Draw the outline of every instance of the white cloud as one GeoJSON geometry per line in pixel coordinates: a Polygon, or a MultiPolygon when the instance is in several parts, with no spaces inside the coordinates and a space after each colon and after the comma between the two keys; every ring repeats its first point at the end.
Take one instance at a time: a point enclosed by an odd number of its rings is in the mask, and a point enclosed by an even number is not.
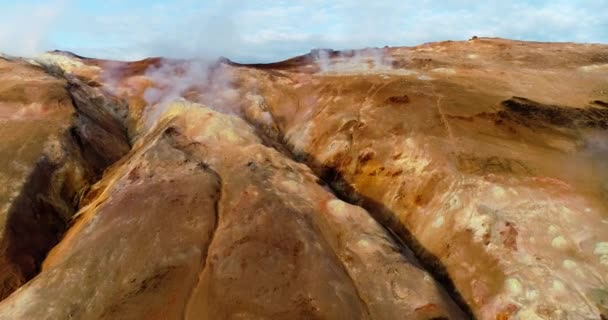
{"type": "Polygon", "coordinates": [[[49,33],[53,26],[61,16],[65,3],[64,1],[52,1],[42,4],[35,5],[21,4],[3,5],[0,15],[0,51],[13,55],[26,56],[32,56],[37,54],[51,45],[49,38],[49,33]]]}
{"type": "Polygon", "coordinates": [[[337,49],[392,45],[415,45],[423,42],[466,39],[474,35],[545,41],[608,42],[608,20],[604,17],[608,9],[608,2],[604,0],[574,0],[498,1],[492,2],[472,0],[419,1],[389,0],[335,0],[331,2],[319,0],[280,1],[264,0],[247,2],[234,0],[197,2],[189,0],[180,0],[158,4],[142,3],[139,10],[125,9],[124,2],[112,0],[110,9],[103,12],[80,12],[70,7],[69,19],[56,20],[60,13],[50,5],[41,5],[43,18],[33,20],[27,9],[21,9],[17,14],[2,12],[0,18],[12,18],[13,22],[0,19],[0,49],[11,53],[24,54],[43,49],[52,49],[52,45],[84,55],[123,59],[141,58],[149,56],[189,57],[198,56],[211,57],[222,55],[241,61],[273,61],[304,53],[315,47],[331,47],[337,49]],[[49,29],[57,43],[49,42],[49,29]],[[25,25],[16,29],[10,25],[25,25]],[[31,25],[22,24],[22,18],[31,25]]]}

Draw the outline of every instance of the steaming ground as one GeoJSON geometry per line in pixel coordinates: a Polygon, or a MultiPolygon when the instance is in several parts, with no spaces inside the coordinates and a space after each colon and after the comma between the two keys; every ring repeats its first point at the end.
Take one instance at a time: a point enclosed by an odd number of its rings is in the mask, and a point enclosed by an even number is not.
{"type": "MultiPolygon", "coordinates": [[[[236,80],[234,70],[225,64],[221,63],[221,59],[200,59],[186,60],[166,59],[162,58],[152,65],[147,66],[141,78],[146,84],[142,97],[145,103],[143,119],[145,126],[149,128],[155,124],[157,120],[171,102],[180,99],[185,99],[201,103],[217,111],[229,114],[241,115],[239,93],[233,85],[236,80]]],[[[386,48],[368,48],[360,50],[352,50],[343,52],[321,49],[312,51],[313,65],[317,66],[319,76],[328,75],[381,74],[386,75],[416,75],[416,71],[394,68],[393,59],[386,48]]],[[[110,61],[103,64],[103,72],[101,76],[108,88],[115,94],[119,93],[120,81],[124,76],[119,64],[110,61]]]]}
{"type": "MultiPolygon", "coordinates": [[[[148,66],[138,80],[146,84],[142,96],[144,104],[145,102],[143,120],[147,128],[153,126],[170,103],[176,100],[185,99],[198,102],[210,107],[217,111],[229,114],[239,114],[239,109],[235,102],[238,97],[238,93],[233,86],[233,70],[215,60],[201,59],[185,60],[165,59],[163,58],[148,66]]],[[[114,94],[119,93],[120,81],[124,76],[120,70],[111,62],[104,66],[102,77],[114,94]]]]}
{"type": "MultiPolygon", "coordinates": [[[[0,308],[47,313],[50,300],[56,302],[54,312],[73,312],[71,305],[55,299],[65,288],[63,274],[76,274],[87,281],[69,283],[77,298],[101,312],[136,296],[141,313],[166,306],[148,301],[176,292],[158,284],[187,275],[195,282],[188,287],[219,303],[194,308],[198,313],[225,302],[218,312],[246,314],[270,310],[268,300],[284,314],[312,318],[346,300],[325,295],[348,293],[348,305],[335,314],[359,314],[364,318],[450,318],[436,301],[460,301],[460,308],[481,319],[601,319],[607,316],[608,251],[605,134],[608,129],[608,85],[604,70],[607,46],[565,43],[537,43],[479,38],[464,42],[438,42],[419,46],[345,51],[320,50],[273,64],[244,65],[228,61],[151,59],[114,63],[53,52],[72,88],[89,86],[87,93],[110,90],[127,103],[116,104],[129,116],[123,122],[135,149],[105,172],[103,181],[87,190],[83,212],[41,273],[0,308]],[[170,269],[161,267],[173,249],[185,249],[176,258],[192,257],[192,268],[170,269]],[[241,119],[181,100],[167,110],[167,100],[184,99],[203,102],[225,112],[238,114],[241,119]],[[182,241],[187,229],[195,246],[170,245],[152,236],[182,241]],[[107,273],[100,274],[100,261],[105,269],[126,271],[118,281],[107,281],[107,273]],[[360,208],[328,199],[327,187],[360,208]],[[373,235],[368,227],[377,222],[392,231],[373,235]],[[183,208],[184,222],[174,226],[176,208],[183,208]],[[97,297],[101,284],[107,300],[91,300],[86,294],[97,297]],[[201,236],[213,241],[208,250],[199,246],[201,236]],[[192,227],[206,215],[211,219],[204,227],[192,227]],[[164,227],[177,226],[185,232],[164,232],[164,227]],[[444,287],[452,296],[436,295],[444,287]],[[209,204],[209,210],[201,210],[200,201],[209,204]],[[45,300],[31,297],[46,292],[45,300]],[[353,209],[365,220],[355,220],[353,209]]],[[[23,118],[38,116],[45,110],[23,106],[23,118]]],[[[176,298],[175,310],[191,304],[192,299],[176,298]]],[[[90,117],[78,117],[86,126],[90,117]]]]}

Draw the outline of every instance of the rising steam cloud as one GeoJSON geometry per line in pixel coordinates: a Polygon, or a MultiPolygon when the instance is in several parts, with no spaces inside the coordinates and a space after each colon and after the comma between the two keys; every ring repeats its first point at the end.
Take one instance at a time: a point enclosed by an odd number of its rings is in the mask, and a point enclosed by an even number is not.
{"type": "Polygon", "coordinates": [[[324,49],[313,50],[312,54],[321,73],[333,74],[336,73],[342,74],[347,73],[385,73],[404,72],[398,71],[393,67],[394,58],[390,55],[388,48],[366,48],[359,50],[335,51],[324,49]]]}
{"type": "Polygon", "coordinates": [[[184,19],[189,24],[192,38],[188,41],[174,42],[165,37],[154,39],[149,44],[155,51],[166,57],[187,55],[190,59],[161,59],[159,65],[152,65],[146,70],[144,76],[153,84],[144,91],[143,98],[147,104],[144,116],[146,126],[152,126],[165,110],[169,104],[177,99],[185,99],[203,104],[214,109],[225,113],[238,114],[238,109],[235,102],[238,96],[232,84],[233,75],[227,66],[219,62],[220,56],[229,55],[242,47],[243,40],[235,27],[232,9],[238,2],[231,0],[222,2],[212,10],[199,16],[195,15],[184,19]]]}

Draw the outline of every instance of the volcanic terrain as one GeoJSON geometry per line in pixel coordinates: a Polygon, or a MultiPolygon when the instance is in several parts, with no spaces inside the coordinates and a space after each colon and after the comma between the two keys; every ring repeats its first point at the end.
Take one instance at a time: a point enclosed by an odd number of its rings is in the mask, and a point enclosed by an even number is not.
{"type": "Polygon", "coordinates": [[[414,47],[390,47],[343,51],[317,49],[298,57],[271,64],[240,64],[225,58],[213,61],[154,58],[129,62],[92,59],[61,51],[48,52],[34,59],[0,56],[0,297],[0,319],[578,319],[608,319],[608,45],[528,42],[476,37],[468,41],[430,43],[414,47]]]}

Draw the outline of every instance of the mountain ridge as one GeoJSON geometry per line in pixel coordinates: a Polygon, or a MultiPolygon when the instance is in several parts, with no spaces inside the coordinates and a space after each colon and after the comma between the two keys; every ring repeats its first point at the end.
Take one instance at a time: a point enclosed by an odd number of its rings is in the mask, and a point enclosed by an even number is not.
{"type": "MultiPolygon", "coordinates": [[[[226,59],[210,62],[153,58],[130,62],[90,59],[63,52],[47,53],[37,62],[66,81],[81,119],[76,126],[89,139],[120,131],[131,150],[98,167],[108,169],[83,192],[73,223],[42,267],[41,273],[0,304],[0,317],[62,317],[69,314],[82,318],[135,317],[188,317],[227,318],[244,315],[272,318],[353,318],[394,319],[407,314],[407,318],[552,319],[605,319],[608,306],[607,270],[608,176],[608,116],[604,105],[608,99],[608,44],[543,43],[478,38],[469,40],[429,43],[414,47],[370,48],[344,51],[320,50],[272,64],[239,64],[226,59]],[[88,307],[75,309],[56,297],[64,292],[80,302],[95,299],[88,307]],[[193,236],[184,240],[162,228],[175,228],[193,236]],[[163,216],[164,211],[176,214],[176,221],[163,216]],[[175,254],[161,243],[175,243],[175,254]],[[197,221],[197,228],[189,230],[187,221],[197,221]],[[46,313],[45,304],[53,305],[53,315],[46,313]],[[89,132],[91,119],[100,128],[89,132]],[[325,281],[305,280],[319,274],[325,281]],[[196,184],[206,185],[205,191],[195,191],[196,184]],[[232,293],[220,293],[219,288],[233,288],[232,293]],[[118,270],[109,280],[97,273],[109,274],[118,270]],[[327,283],[334,283],[342,289],[323,287],[327,283]],[[333,290],[345,296],[325,296],[333,290]],[[195,211],[199,202],[206,210],[195,211]],[[161,301],[172,301],[164,309],[161,301]]],[[[80,146],[84,153],[111,154],[100,145],[80,146]]]]}

